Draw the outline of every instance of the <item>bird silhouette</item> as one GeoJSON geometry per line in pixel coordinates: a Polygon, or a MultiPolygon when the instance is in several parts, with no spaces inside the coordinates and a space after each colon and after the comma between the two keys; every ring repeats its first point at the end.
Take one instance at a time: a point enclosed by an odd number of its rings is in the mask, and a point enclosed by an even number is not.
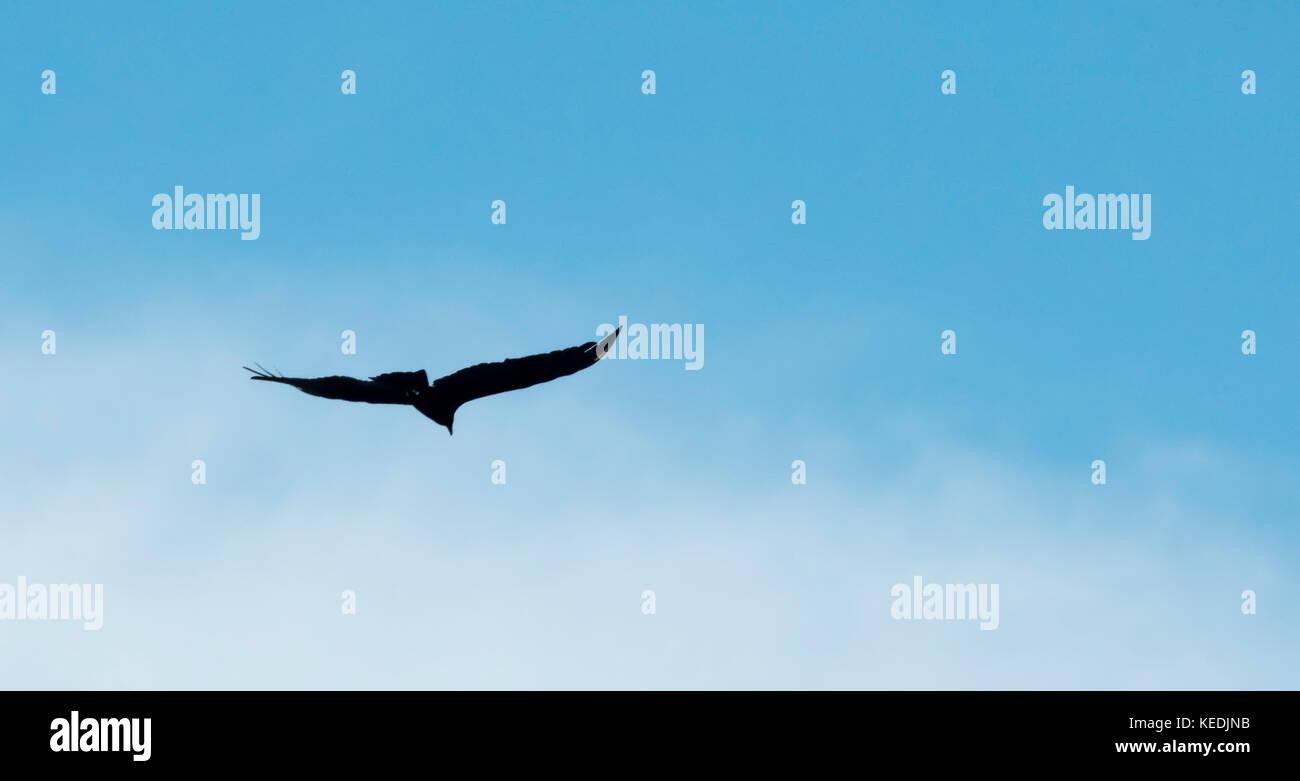
{"type": "Polygon", "coordinates": [[[429,384],[425,370],[383,373],[366,380],[343,376],[312,378],[295,378],[276,375],[255,364],[256,368],[242,367],[254,375],[249,379],[290,385],[308,394],[325,398],[365,403],[410,405],[452,433],[455,413],[460,406],[475,399],[524,388],[573,374],[594,364],[607,354],[621,330],[621,326],[600,341],[545,353],[491,363],[481,363],[440,378],[429,384]]]}

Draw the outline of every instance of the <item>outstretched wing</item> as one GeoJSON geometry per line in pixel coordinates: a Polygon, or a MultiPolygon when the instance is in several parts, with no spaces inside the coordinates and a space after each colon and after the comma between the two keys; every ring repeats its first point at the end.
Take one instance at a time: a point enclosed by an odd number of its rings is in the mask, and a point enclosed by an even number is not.
{"type": "Polygon", "coordinates": [[[619,333],[621,327],[598,343],[590,342],[566,349],[493,363],[481,363],[435,380],[431,389],[434,395],[453,410],[466,402],[487,396],[524,388],[573,374],[594,364],[607,353],[619,333]]]}
{"type": "Polygon", "coordinates": [[[423,370],[416,372],[398,372],[380,375],[368,381],[344,376],[332,376],[316,378],[292,378],[274,375],[259,366],[255,369],[242,367],[253,373],[252,379],[287,384],[311,395],[332,399],[379,404],[405,404],[413,402],[407,394],[407,390],[422,390],[428,387],[427,378],[423,370]]]}

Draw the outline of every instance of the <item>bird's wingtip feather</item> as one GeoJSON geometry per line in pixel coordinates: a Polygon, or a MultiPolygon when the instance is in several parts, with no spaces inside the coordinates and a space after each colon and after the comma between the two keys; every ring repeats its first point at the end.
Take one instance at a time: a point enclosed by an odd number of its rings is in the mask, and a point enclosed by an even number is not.
{"type": "Polygon", "coordinates": [[[254,362],[254,368],[246,366],[240,367],[253,374],[249,379],[256,380],[265,380],[277,378],[276,376],[267,370],[258,363],[254,362]]]}
{"type": "Polygon", "coordinates": [[[614,342],[621,333],[621,323],[615,330],[600,340],[595,349],[596,360],[599,360],[608,354],[614,342]]]}

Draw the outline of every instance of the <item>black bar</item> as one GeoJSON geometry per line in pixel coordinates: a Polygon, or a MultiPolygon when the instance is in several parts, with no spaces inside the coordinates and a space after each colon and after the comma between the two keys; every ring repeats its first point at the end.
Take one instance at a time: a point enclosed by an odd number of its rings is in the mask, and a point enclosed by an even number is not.
{"type": "Polygon", "coordinates": [[[1223,770],[1257,762],[1286,763],[1295,745],[1295,692],[962,692],[688,693],[258,692],[15,692],[0,694],[0,757],[8,768],[27,765],[42,769],[92,771],[99,768],[240,769],[283,766],[336,770],[340,768],[465,767],[457,776],[518,762],[534,771],[600,760],[617,776],[635,765],[674,764],[700,752],[717,761],[761,765],[773,760],[848,760],[861,771],[899,761],[926,775],[935,768],[1040,769],[1098,765],[1191,771],[1198,767],[1223,770]],[[129,727],[102,719],[137,719],[132,746],[115,752],[67,751],[74,711],[86,747],[114,732],[126,742],[129,727]],[[143,719],[149,719],[148,760],[143,757],[143,719]]]}

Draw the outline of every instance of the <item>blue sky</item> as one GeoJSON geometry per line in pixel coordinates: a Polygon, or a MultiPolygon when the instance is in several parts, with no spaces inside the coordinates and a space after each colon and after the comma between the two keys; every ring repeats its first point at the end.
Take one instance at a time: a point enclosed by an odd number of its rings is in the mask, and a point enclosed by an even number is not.
{"type": "Polygon", "coordinates": [[[9,9],[0,30],[0,352],[7,377],[0,389],[0,582],[104,583],[106,616],[98,633],[67,622],[0,622],[0,685],[27,688],[790,688],[1294,688],[1300,598],[1297,467],[1295,268],[1297,69],[1294,4],[989,4],[468,4],[298,7],[254,2],[184,10],[161,4],[9,9]],[[607,361],[578,376],[465,406],[452,437],[413,411],[329,402],[247,382],[239,365],[255,361],[307,376],[422,369],[437,377],[473,363],[579,344],[622,314],[633,322],[704,323],[705,368],[689,373],[676,361],[607,361]],[[891,620],[889,588],[920,574],[928,582],[1001,584],[1001,626],[891,620]],[[228,231],[153,231],[151,198],[179,184],[189,192],[261,193],[261,238],[249,242],[228,231]],[[1044,194],[1077,191],[1152,193],[1152,236],[1042,229],[1044,194]],[[942,330],[958,332],[958,355],[940,355],[942,330]],[[357,71],[357,95],[340,94],[340,71],[357,71]],[[957,71],[957,95],[940,94],[940,71],[957,71]],[[508,463],[508,485],[489,483],[492,460],[508,463]],[[1241,354],[1242,330],[1257,331],[1258,355],[1241,354]],[[808,485],[790,483],[792,460],[807,462],[808,485]],[[338,610],[343,589],[358,593],[356,616],[338,610]],[[1107,485],[1090,483],[1092,460],[1107,461],[1107,485]],[[339,352],[342,330],[357,332],[357,355],[339,352]],[[792,200],[807,202],[807,225],[790,223],[792,200]],[[190,483],[192,460],[207,462],[207,485],[190,483]],[[1259,613],[1241,614],[1244,589],[1257,591],[1259,613]],[[57,332],[57,355],[41,354],[43,330],[57,332]],[[490,223],[495,199],[507,201],[507,225],[490,223]],[[641,93],[642,70],[656,70],[656,95],[641,93]],[[1241,93],[1244,69],[1257,72],[1258,94],[1241,93]],[[40,92],[45,68],[57,72],[57,94],[40,92]],[[642,590],[656,591],[656,614],[641,614],[642,590]]]}

